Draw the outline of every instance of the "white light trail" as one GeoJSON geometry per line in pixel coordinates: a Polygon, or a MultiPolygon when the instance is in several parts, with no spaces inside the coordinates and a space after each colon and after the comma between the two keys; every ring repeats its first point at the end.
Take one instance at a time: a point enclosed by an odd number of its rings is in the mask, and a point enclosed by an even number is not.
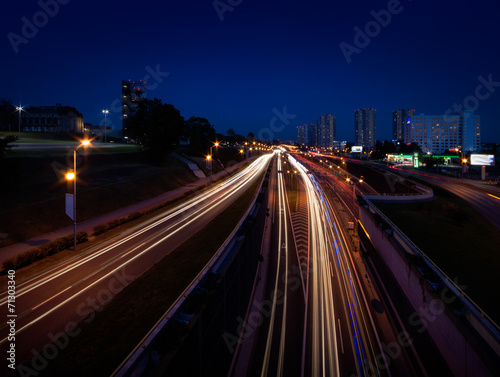
{"type": "MultiPolygon", "coordinates": [[[[192,208],[197,204],[213,197],[211,202],[195,209],[193,213],[183,217],[181,223],[184,222],[181,226],[174,230],[172,230],[178,223],[171,226],[167,229],[166,235],[133,257],[119,262],[118,266],[58,305],[53,307],[16,331],[19,333],[54,311],[96,284],[138,258],[213,209],[214,205],[220,205],[239,192],[266,168],[272,155],[268,154],[260,157],[245,169],[219,185],[185,203],[186,207],[180,205],[169,211],[167,215],[156,221],[152,224],[128,236],[123,240],[118,241],[102,249],[84,257],[57,271],[49,273],[49,275],[29,284],[18,291],[17,298],[35,289],[41,288],[45,284],[75,269],[132,239],[176,216],[185,213],[186,209],[192,208]],[[215,196],[224,190],[228,190],[223,197],[215,196]]],[[[72,287],[68,288],[54,295],[32,309],[33,310],[72,287]]],[[[73,287],[79,283],[99,273],[101,269],[93,272],[90,276],[87,276],[71,286],[73,287]]],[[[4,305],[8,302],[6,296],[0,305],[4,305]]],[[[0,340],[0,344],[4,343],[8,338],[0,340]]],[[[165,229],[161,229],[161,233],[165,234],[165,229]]],[[[130,254],[129,250],[123,254],[130,254]]]]}

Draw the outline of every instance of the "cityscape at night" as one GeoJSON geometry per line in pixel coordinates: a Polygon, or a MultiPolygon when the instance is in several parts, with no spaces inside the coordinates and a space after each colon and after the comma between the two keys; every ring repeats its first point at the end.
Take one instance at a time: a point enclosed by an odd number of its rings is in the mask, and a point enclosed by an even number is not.
{"type": "Polygon", "coordinates": [[[362,1],[222,0],[80,2],[68,0],[29,0],[4,4],[0,25],[3,77],[0,93],[0,234],[0,376],[228,376],[361,376],[492,376],[500,374],[500,117],[500,66],[498,17],[500,6],[497,0],[426,2],[407,0],[362,1]]]}

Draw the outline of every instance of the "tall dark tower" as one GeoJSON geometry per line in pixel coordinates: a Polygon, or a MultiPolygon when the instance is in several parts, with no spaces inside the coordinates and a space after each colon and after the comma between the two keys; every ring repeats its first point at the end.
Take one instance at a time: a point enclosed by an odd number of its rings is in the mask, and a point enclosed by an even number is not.
{"type": "Polygon", "coordinates": [[[355,142],[357,146],[362,146],[366,148],[370,149],[375,147],[376,139],[376,110],[371,108],[366,108],[362,109],[355,110],[355,142]]]}
{"type": "Polygon", "coordinates": [[[415,115],[415,109],[399,109],[392,112],[393,120],[393,134],[392,139],[396,141],[403,141],[405,138],[405,128],[407,124],[408,120],[411,116],[415,115]]]}
{"type": "Polygon", "coordinates": [[[137,81],[131,81],[130,78],[128,81],[122,81],[122,131],[123,137],[129,136],[128,128],[127,126],[129,118],[134,115],[137,110],[138,103],[143,99],[142,95],[144,95],[147,89],[147,83],[141,80],[137,81]]]}

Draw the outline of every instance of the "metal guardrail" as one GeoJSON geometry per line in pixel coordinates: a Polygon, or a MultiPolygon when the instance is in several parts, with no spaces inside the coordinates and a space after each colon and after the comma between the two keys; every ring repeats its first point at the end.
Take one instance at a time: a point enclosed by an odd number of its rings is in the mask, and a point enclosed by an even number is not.
{"type": "Polygon", "coordinates": [[[408,237],[367,198],[363,194],[362,196],[370,208],[370,212],[373,208],[373,213],[377,213],[381,218],[391,226],[393,232],[397,232],[399,237],[400,237],[411,246],[416,255],[420,255],[429,267],[432,267],[433,271],[439,276],[445,285],[447,285],[454,293],[462,298],[465,304],[469,304],[469,309],[471,309],[486,327],[493,331],[497,340],[500,341],[500,327],[473,299],[469,296],[443,271],[408,237]],[[484,319],[489,322],[484,323],[484,319]]]}
{"type": "Polygon", "coordinates": [[[177,315],[180,308],[189,294],[193,292],[201,281],[203,280],[206,274],[210,271],[214,264],[224,257],[229,245],[233,242],[236,234],[241,226],[253,209],[256,203],[257,198],[262,188],[262,185],[265,179],[267,170],[265,170],[259,186],[259,190],[256,191],[247,210],[233,230],[211,259],[192,281],[175,301],[160,318],[153,327],[143,338],[115,370],[111,376],[114,377],[122,377],[127,376],[131,369],[138,366],[143,360],[145,356],[142,356],[149,346],[166,325],[168,321],[177,315]]]}

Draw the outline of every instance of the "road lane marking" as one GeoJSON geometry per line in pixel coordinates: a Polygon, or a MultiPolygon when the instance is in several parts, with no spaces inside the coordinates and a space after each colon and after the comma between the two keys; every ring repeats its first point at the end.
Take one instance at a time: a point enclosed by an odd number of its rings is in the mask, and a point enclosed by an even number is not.
{"type": "Polygon", "coordinates": [[[496,199],[500,200],[500,197],[493,195],[488,193],[488,195],[496,199]]]}
{"type": "Polygon", "coordinates": [[[142,243],[138,246],[126,253],[119,257],[122,258],[127,255],[131,253],[137,249],[145,244],[147,242],[144,242],[142,243]]]}
{"type": "Polygon", "coordinates": [[[39,307],[56,297],[63,293],[73,287],[71,286],[68,287],[62,291],[53,296],[36,306],[31,309],[32,310],[34,310],[39,307]]]}

